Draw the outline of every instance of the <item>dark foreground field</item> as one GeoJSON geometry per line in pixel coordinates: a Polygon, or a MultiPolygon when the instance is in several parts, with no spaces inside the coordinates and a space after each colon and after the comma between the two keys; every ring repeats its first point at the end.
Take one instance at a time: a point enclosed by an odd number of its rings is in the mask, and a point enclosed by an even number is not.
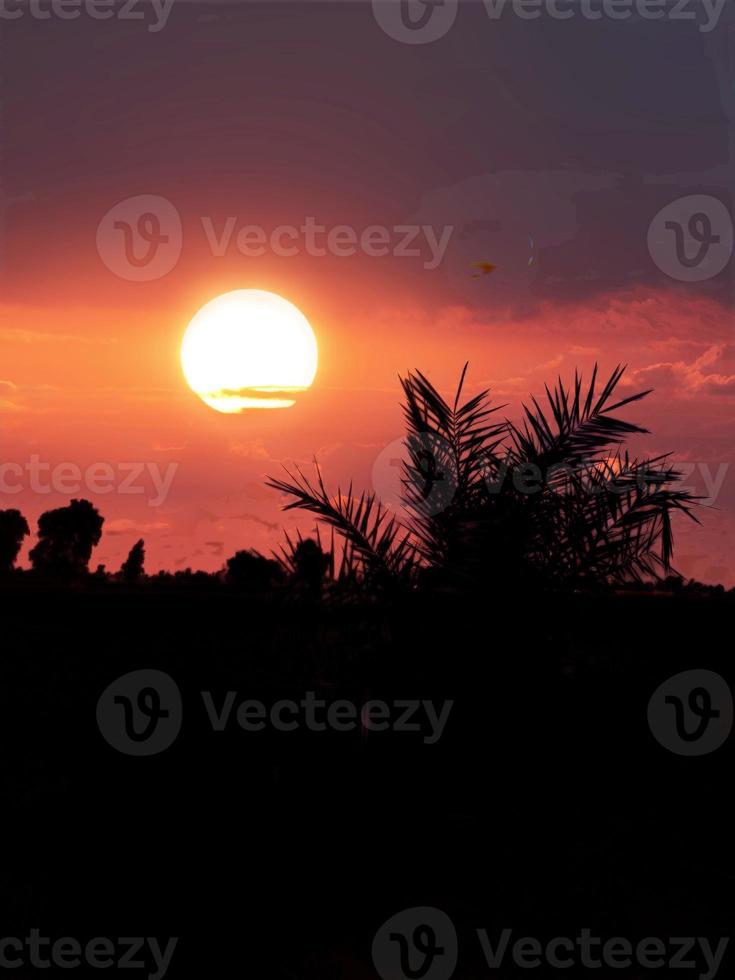
{"type": "MultiPolygon", "coordinates": [[[[577,936],[585,927],[604,937],[709,937],[714,948],[735,926],[732,784],[735,768],[732,739],[708,756],[678,757],[655,741],[647,721],[647,703],[659,684],[680,671],[706,667],[731,682],[733,598],[575,597],[462,605],[450,599],[419,599],[400,608],[317,608],[304,604],[261,605],[236,596],[30,591],[3,594],[2,707],[2,935],[25,936],[32,927],[57,938],[180,937],[166,976],[356,979],[377,976],[370,956],[373,936],[385,919],[411,906],[435,906],[451,916],[460,939],[456,977],[526,975],[518,966],[489,972],[475,930],[485,928],[493,941],[507,927],[514,937],[577,936]],[[442,736],[429,745],[425,720],[420,731],[243,731],[232,716],[224,731],[212,731],[201,692],[219,706],[230,690],[240,700],[323,699],[454,702],[442,736]],[[146,667],[168,672],[182,692],[183,724],[176,742],[158,754],[138,759],[115,750],[101,735],[96,720],[97,699],[116,677],[146,667]]],[[[616,976],[647,977],[649,970],[619,969],[616,976]]],[[[718,975],[733,975],[730,951],[718,975]]],[[[559,974],[541,965],[531,975],[559,974]]],[[[571,966],[566,976],[590,972],[571,966]]]]}

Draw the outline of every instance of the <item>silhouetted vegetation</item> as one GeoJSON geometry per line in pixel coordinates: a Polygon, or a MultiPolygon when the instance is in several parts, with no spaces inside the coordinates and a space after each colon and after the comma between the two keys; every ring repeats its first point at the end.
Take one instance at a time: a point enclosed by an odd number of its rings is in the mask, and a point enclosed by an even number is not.
{"type": "MultiPolygon", "coordinates": [[[[585,390],[578,374],[570,391],[561,382],[546,391],[547,411],[533,398],[520,425],[501,418],[486,389],[462,402],[466,364],[453,401],[448,403],[420,371],[401,379],[407,432],[402,477],[404,513],[386,507],[374,492],[328,491],[317,463],[313,480],[297,468],[284,479],[269,478],[268,485],[287,496],[286,509],[302,509],[318,519],[314,537],[288,536],[277,554],[268,557],[251,548],[237,551],[218,573],[186,570],[145,574],[145,541],[136,541],[116,576],[99,566],[92,576],[87,572],[93,549],[100,541],[104,519],[88,500],[72,500],[69,506],[45,512],[38,521],[38,542],[30,553],[32,572],[39,580],[154,589],[218,590],[311,600],[364,601],[402,593],[440,590],[463,594],[541,591],[589,592],[607,589],[717,595],[725,589],[686,582],[672,567],[673,543],[672,515],[677,512],[696,520],[691,509],[697,498],[677,485],[681,477],[667,456],[638,460],[621,447],[628,436],[648,431],[619,417],[619,411],[647,396],[647,390],[616,400],[615,392],[624,370],[618,367],[599,389],[596,368],[585,390]],[[330,528],[327,546],[321,538],[319,523],[330,528]]],[[[29,527],[19,510],[0,511],[0,570],[11,571],[29,527]]]]}
{"type": "Polygon", "coordinates": [[[28,523],[21,513],[17,509],[0,510],[0,573],[10,572],[13,568],[24,539],[30,533],[28,523]]]}
{"type": "Polygon", "coordinates": [[[45,512],[40,518],[38,524],[38,543],[31,551],[29,555],[34,571],[52,578],[69,579],[86,574],[93,549],[98,544],[101,537],[104,519],[89,501],[73,499],[69,506],[45,512]]]}
{"type": "Polygon", "coordinates": [[[144,540],[140,538],[131,549],[126,560],[121,567],[120,574],[125,581],[130,582],[139,580],[144,574],[145,549],[144,544],[144,540]]]}
{"type": "Polygon", "coordinates": [[[402,522],[371,493],[354,496],[352,486],[333,495],[326,490],[318,464],[312,481],[298,468],[285,479],[271,479],[268,484],[292,499],[285,507],[307,510],[337,531],[355,556],[363,576],[398,584],[430,583],[458,588],[505,590],[531,587],[562,589],[596,588],[652,578],[670,572],[673,549],[672,513],[677,511],[691,518],[692,494],[675,486],[681,477],[665,456],[638,460],[619,447],[629,435],[648,431],[613,414],[650,394],[647,390],[616,401],[613,397],[624,368],[617,368],[598,392],[596,367],[586,392],[577,374],[571,392],[559,381],[553,391],[546,389],[549,410],[546,414],[534,397],[521,425],[495,419],[501,406],[492,406],[487,389],[461,404],[466,364],[453,403],[447,403],[421,371],[402,379],[408,460],[403,464],[403,500],[409,517],[402,522]]]}
{"type": "Polygon", "coordinates": [[[277,561],[267,558],[253,550],[241,550],[227,561],[226,579],[229,584],[239,588],[257,592],[265,592],[277,585],[282,577],[281,567],[277,561]]]}
{"type": "MultiPolygon", "coordinates": [[[[611,384],[598,395],[556,388],[547,422],[535,404],[522,430],[502,421],[483,396],[447,404],[418,373],[404,380],[408,456],[404,482],[408,517],[387,510],[373,495],[329,494],[321,480],[276,484],[291,505],[319,518],[314,536],[287,536],[276,556],[240,549],[217,571],[145,572],[146,543],[136,541],[120,571],[88,570],[104,521],[89,501],[43,514],[32,568],[4,576],[3,722],[10,751],[4,773],[10,840],[32,843],[9,849],[0,897],[21,924],[42,922],[48,934],[66,936],[70,918],[97,934],[119,935],[133,908],[135,930],[155,937],[167,909],[173,935],[186,935],[186,970],[210,975],[216,950],[225,969],[276,980],[369,977],[370,936],[389,913],[425,902],[446,909],[464,935],[482,926],[565,935],[571,924],[593,923],[602,935],[694,935],[703,909],[722,936],[729,927],[727,749],[710,760],[682,759],[660,746],[646,725],[646,705],[666,677],[699,665],[727,674],[728,650],[702,647],[703,628],[718,636],[730,623],[735,592],[685,581],[671,570],[671,512],[690,506],[665,460],[633,462],[615,445],[638,428],[617,418],[611,384]],[[109,683],[142,667],[165,671],[183,694],[185,724],[174,745],[152,759],[134,760],[106,744],[95,728],[95,706],[109,683]],[[435,745],[411,730],[243,731],[236,721],[249,698],[272,708],[309,695],[331,705],[378,700],[404,708],[413,698],[454,704],[446,731],[435,745]],[[220,879],[233,868],[256,896],[243,944],[242,909],[220,879]],[[226,729],[215,732],[201,697],[206,691],[218,710],[234,697],[226,729]],[[315,899],[313,864],[326,882],[348,882],[315,899]],[[136,868],[155,868],[156,888],[142,888],[136,868]],[[492,911],[488,884],[504,901],[492,911]],[[78,888],[69,888],[69,854],[78,888]],[[721,910],[722,932],[709,909],[721,910]]],[[[7,569],[29,530],[21,514],[0,515],[7,569]]],[[[462,975],[482,977],[488,964],[470,962],[462,975]]]]}

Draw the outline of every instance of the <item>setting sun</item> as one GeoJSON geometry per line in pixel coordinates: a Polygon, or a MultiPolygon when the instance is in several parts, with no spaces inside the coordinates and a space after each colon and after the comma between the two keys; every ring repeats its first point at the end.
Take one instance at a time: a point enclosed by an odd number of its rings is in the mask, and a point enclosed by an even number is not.
{"type": "Polygon", "coordinates": [[[222,413],[238,413],[248,409],[287,408],[294,404],[293,394],[309,389],[316,374],[318,355],[315,335],[306,317],[292,304],[276,294],[261,290],[243,289],[221,295],[202,307],[188,325],[181,345],[181,361],[184,374],[190,387],[206,404],[222,413]]]}

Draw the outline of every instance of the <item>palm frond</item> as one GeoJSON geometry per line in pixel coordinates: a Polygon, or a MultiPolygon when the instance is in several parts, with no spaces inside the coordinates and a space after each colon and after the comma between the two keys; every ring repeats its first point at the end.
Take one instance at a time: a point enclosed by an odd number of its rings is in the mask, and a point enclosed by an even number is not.
{"type": "Polygon", "coordinates": [[[611,413],[648,395],[650,390],[640,392],[611,404],[610,400],[625,370],[624,366],[618,366],[598,394],[596,388],[598,369],[596,364],[587,391],[583,396],[581,376],[575,371],[574,388],[568,392],[560,379],[552,392],[546,385],[546,394],[550,412],[550,419],[534,396],[531,407],[523,405],[524,419],[521,427],[509,422],[513,450],[517,461],[534,464],[546,472],[556,466],[576,466],[595,457],[623,441],[631,434],[648,432],[645,428],[615,417],[611,413]]]}
{"type": "Polygon", "coordinates": [[[411,516],[408,523],[422,558],[435,565],[445,564],[454,548],[455,516],[471,509],[484,488],[487,471],[497,463],[496,452],[506,434],[507,424],[491,417],[504,406],[491,406],[489,390],[483,390],[462,404],[461,397],[468,367],[465,363],[451,406],[421,371],[411,372],[401,382],[405,397],[403,408],[407,426],[406,445],[410,459],[404,464],[404,501],[411,516]]]}
{"type": "Polygon", "coordinates": [[[269,479],[268,485],[291,498],[285,509],[304,509],[331,528],[332,575],[353,580],[414,582],[428,568],[433,581],[500,591],[511,587],[592,588],[650,577],[672,570],[675,515],[698,520],[692,509],[699,499],[678,485],[682,477],[666,455],[639,461],[621,447],[628,436],[648,430],[619,417],[619,411],[650,394],[646,390],[618,400],[614,396],[625,369],[619,365],[599,388],[597,365],[586,388],[579,372],[568,390],[559,378],[553,390],[546,387],[546,409],[534,398],[523,409],[523,422],[497,421],[487,389],[461,402],[468,367],[465,363],[453,400],[447,401],[420,370],[402,377],[407,455],[402,474],[403,499],[408,515],[405,525],[370,492],[328,494],[317,461],[315,480],[309,480],[298,467],[284,479],[269,479]],[[336,572],[334,533],[343,540],[340,571],[336,572]]]}
{"type": "Polygon", "coordinates": [[[315,459],[316,480],[312,482],[297,466],[294,473],[284,466],[289,480],[270,478],[266,485],[295,499],[285,506],[284,510],[299,509],[306,510],[335,530],[345,539],[350,550],[343,561],[352,562],[359,558],[365,573],[396,579],[410,577],[415,563],[416,549],[408,533],[374,495],[363,492],[356,499],[351,482],[345,495],[338,489],[336,495],[330,495],[325,486],[320,467],[315,459]]]}
{"type": "Polygon", "coordinates": [[[406,470],[407,488],[420,486],[424,475],[418,459],[414,458],[419,447],[426,450],[426,441],[430,440],[429,449],[438,457],[437,466],[447,471],[456,485],[456,497],[461,501],[468,497],[481,479],[489,458],[500,443],[506,430],[506,423],[492,421],[491,416],[505,406],[490,407],[489,390],[483,390],[462,405],[460,400],[468,366],[466,362],[462,371],[454,400],[451,406],[420,371],[409,372],[406,378],[400,378],[405,397],[404,414],[407,425],[407,445],[414,465],[406,470]]]}
{"type": "Polygon", "coordinates": [[[687,491],[675,488],[681,476],[664,456],[643,460],[631,459],[627,453],[618,452],[610,459],[568,471],[563,484],[557,483],[553,489],[552,507],[547,509],[539,526],[538,545],[540,555],[554,554],[560,578],[580,581],[617,582],[670,570],[673,553],[672,513],[678,512],[694,520],[698,520],[691,507],[698,500],[687,491]]]}

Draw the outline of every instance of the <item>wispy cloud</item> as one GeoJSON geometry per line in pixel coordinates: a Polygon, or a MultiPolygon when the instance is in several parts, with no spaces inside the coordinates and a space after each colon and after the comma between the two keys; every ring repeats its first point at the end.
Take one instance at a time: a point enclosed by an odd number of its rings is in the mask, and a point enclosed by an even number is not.
{"type": "Polygon", "coordinates": [[[660,362],[648,365],[638,369],[632,373],[631,381],[636,384],[641,384],[667,390],[670,397],[686,398],[701,393],[713,395],[735,395],[735,370],[731,371],[727,370],[735,358],[735,352],[726,345],[713,345],[690,363],[684,360],[660,362]],[[706,371],[716,366],[721,370],[706,371]]]}
{"type": "Polygon", "coordinates": [[[275,532],[280,526],[276,523],[270,522],[252,513],[241,513],[243,514],[232,515],[227,518],[229,519],[255,523],[275,532]]]}
{"type": "Polygon", "coordinates": [[[229,444],[229,450],[232,455],[247,458],[272,460],[273,458],[266,449],[261,438],[257,437],[253,439],[245,441],[234,441],[229,444]]]}
{"type": "Polygon", "coordinates": [[[165,522],[156,522],[142,523],[131,519],[121,518],[107,522],[104,527],[104,534],[114,536],[131,533],[142,534],[147,532],[168,530],[171,526],[165,522]]]}
{"type": "Polygon", "coordinates": [[[30,344],[39,343],[66,343],[71,342],[80,344],[99,345],[109,345],[118,343],[118,339],[90,335],[86,336],[82,335],[55,333],[11,327],[0,327],[0,341],[30,344]]]}

